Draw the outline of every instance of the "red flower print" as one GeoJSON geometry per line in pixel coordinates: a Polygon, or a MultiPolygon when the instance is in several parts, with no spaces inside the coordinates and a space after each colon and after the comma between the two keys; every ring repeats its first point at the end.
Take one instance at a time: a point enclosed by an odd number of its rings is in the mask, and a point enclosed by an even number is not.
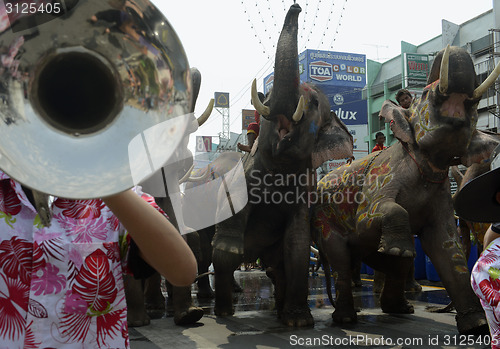
{"type": "Polygon", "coordinates": [[[143,200],[144,200],[149,204],[151,205],[157,210],[164,215],[167,216],[165,212],[159,207],[155,201],[154,197],[151,196],[151,195],[144,193],[141,196],[143,200]]]}
{"type": "Polygon", "coordinates": [[[124,318],[125,312],[125,308],[123,308],[97,317],[98,341],[100,347],[105,347],[106,337],[111,336],[115,337],[119,333],[121,333],[122,325],[123,323],[127,324],[124,318]]]}
{"type": "Polygon", "coordinates": [[[53,217],[57,219],[60,224],[68,233],[70,235],[74,237],[74,243],[90,243],[98,241],[106,241],[108,237],[107,221],[103,216],[98,219],[83,219],[76,220],[72,218],[62,215],[57,215],[53,217]]]}
{"type": "Polygon", "coordinates": [[[33,323],[32,321],[27,328],[24,343],[24,349],[34,349],[39,348],[41,343],[35,341],[35,336],[31,327],[33,323]]]}
{"type": "Polygon", "coordinates": [[[33,252],[33,247],[31,243],[13,236],[10,240],[4,240],[0,245],[0,265],[6,276],[15,279],[19,278],[24,284],[29,285],[31,276],[33,252]]]}
{"type": "Polygon", "coordinates": [[[40,303],[34,299],[30,299],[29,301],[28,308],[28,312],[33,316],[37,318],[46,318],[48,317],[48,313],[44,306],[40,303]]]}
{"type": "Polygon", "coordinates": [[[108,224],[110,227],[112,231],[117,231],[119,227],[120,223],[120,222],[116,216],[112,215],[113,216],[108,217],[108,224]]]}
{"type": "Polygon", "coordinates": [[[8,289],[8,295],[0,294],[0,336],[12,339],[17,339],[24,330],[25,324],[25,319],[24,315],[20,313],[15,305],[16,304],[26,310],[27,310],[28,288],[18,280],[12,279],[7,279],[3,277],[8,289]]]}
{"type": "Polygon", "coordinates": [[[108,242],[103,245],[106,250],[106,254],[109,259],[110,260],[114,262],[119,262],[120,260],[120,252],[119,248],[118,243],[114,242],[108,242]]]}
{"type": "Polygon", "coordinates": [[[86,258],[79,273],[76,277],[74,286],[72,287],[72,291],[79,294],[87,303],[91,311],[98,313],[105,312],[115,300],[117,292],[116,287],[115,280],[110,268],[109,260],[102,250],[98,249],[86,258]]]}
{"type": "Polygon", "coordinates": [[[2,197],[0,197],[0,211],[7,213],[13,216],[18,214],[21,210],[22,206],[19,198],[14,190],[10,184],[10,180],[0,180],[0,192],[2,193],[2,197]]]}
{"type": "Polygon", "coordinates": [[[495,306],[499,303],[500,299],[500,280],[498,279],[492,279],[490,276],[489,279],[485,279],[483,280],[479,283],[479,287],[486,300],[490,305],[495,306]]]}
{"type": "Polygon", "coordinates": [[[93,219],[101,216],[101,211],[105,205],[100,199],[84,200],[75,200],[63,199],[59,198],[54,203],[56,207],[63,209],[63,215],[71,218],[78,219],[82,219],[89,218],[93,219]]]}
{"type": "Polygon", "coordinates": [[[59,269],[51,263],[47,263],[44,268],[40,268],[35,271],[32,278],[32,287],[34,294],[38,296],[42,294],[55,294],[60,292],[66,284],[66,279],[63,274],[59,274],[59,269]]]}
{"type": "Polygon", "coordinates": [[[89,331],[92,321],[97,321],[97,340],[100,347],[106,347],[105,342],[107,335],[115,336],[121,330],[123,321],[126,321],[125,308],[114,310],[113,306],[116,299],[117,291],[114,276],[110,268],[109,260],[103,251],[98,249],[86,258],[78,274],[75,278],[73,287],[66,293],[66,312],[63,316],[60,329],[64,337],[68,337],[70,340],[85,341],[89,331]]]}

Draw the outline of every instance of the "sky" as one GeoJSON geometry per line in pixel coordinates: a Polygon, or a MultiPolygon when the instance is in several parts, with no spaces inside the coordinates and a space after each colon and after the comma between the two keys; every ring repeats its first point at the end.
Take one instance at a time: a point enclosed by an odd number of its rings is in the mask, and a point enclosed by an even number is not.
{"type": "MultiPolygon", "coordinates": [[[[185,0],[152,0],[173,27],[182,43],[190,65],[199,69],[202,76],[201,88],[195,111],[195,116],[200,116],[216,92],[230,93],[229,110],[231,132],[242,133],[241,109],[253,109],[250,103],[250,89],[253,79],[257,78],[257,89],[263,92],[262,79],[273,71],[275,47],[287,11],[294,0],[185,0]]],[[[443,19],[459,25],[491,9],[494,0],[421,0],[417,1],[385,0],[296,0],[302,9],[299,19],[298,47],[300,52],[306,49],[313,49],[363,54],[372,60],[382,62],[401,54],[401,40],[418,45],[440,35],[443,19]]],[[[189,148],[194,149],[195,136],[218,136],[222,129],[222,115],[215,109],[209,120],[191,136],[189,148]]],[[[213,142],[218,144],[218,138],[214,137],[213,142]]]]}

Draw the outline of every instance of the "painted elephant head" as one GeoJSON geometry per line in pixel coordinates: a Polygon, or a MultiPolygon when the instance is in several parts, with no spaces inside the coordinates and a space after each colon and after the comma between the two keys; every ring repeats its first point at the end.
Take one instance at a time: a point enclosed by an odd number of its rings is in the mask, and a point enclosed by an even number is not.
{"type": "Polygon", "coordinates": [[[301,11],[299,4],[293,4],[287,14],[277,46],[275,65],[273,89],[263,104],[258,98],[255,80],[252,89],[252,103],[262,117],[259,139],[259,146],[262,156],[276,164],[294,164],[303,163],[309,167],[311,161],[314,168],[319,167],[325,160],[352,157],[353,142],[352,137],[345,126],[334,113],[330,112],[330,107],[327,97],[316,87],[307,83],[300,84],[297,43],[298,21],[298,16],[301,11]]]}
{"type": "Polygon", "coordinates": [[[440,170],[446,170],[450,165],[461,163],[467,166],[473,162],[477,162],[488,157],[496,142],[487,135],[476,130],[476,125],[478,118],[477,107],[482,95],[498,76],[498,67],[492,74],[480,87],[478,83],[472,60],[468,52],[464,48],[448,46],[436,56],[428,80],[428,84],[424,89],[421,97],[413,102],[409,109],[400,108],[390,101],[385,102],[381,109],[380,115],[384,117],[390,124],[395,136],[402,142],[411,145],[419,150],[427,159],[431,166],[440,170]]]}

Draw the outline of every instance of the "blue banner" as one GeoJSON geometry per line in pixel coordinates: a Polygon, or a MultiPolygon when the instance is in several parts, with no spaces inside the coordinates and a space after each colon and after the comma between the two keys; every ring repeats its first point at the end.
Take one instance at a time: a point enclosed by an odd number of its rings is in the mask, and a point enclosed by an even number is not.
{"type": "Polygon", "coordinates": [[[328,98],[331,108],[346,125],[359,125],[368,123],[368,119],[367,114],[368,114],[367,101],[362,99],[362,88],[352,88],[340,86],[331,86],[316,84],[328,98]]]}
{"type": "Polygon", "coordinates": [[[313,50],[306,50],[299,55],[299,66],[302,82],[313,82],[318,85],[326,84],[328,85],[358,87],[363,88],[366,84],[366,56],[362,54],[347,53],[341,52],[313,50]]]}

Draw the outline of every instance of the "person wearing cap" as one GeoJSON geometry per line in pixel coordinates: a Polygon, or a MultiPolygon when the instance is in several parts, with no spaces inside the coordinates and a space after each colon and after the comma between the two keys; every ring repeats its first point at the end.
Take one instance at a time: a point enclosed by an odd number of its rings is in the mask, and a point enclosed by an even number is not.
{"type": "MultiPolygon", "coordinates": [[[[240,150],[246,152],[251,152],[253,145],[258,137],[260,129],[260,115],[256,109],[254,112],[254,116],[255,122],[250,123],[247,128],[247,144],[246,145],[239,143],[237,145],[240,150]]],[[[258,92],[258,96],[261,102],[264,102],[265,98],[265,96],[262,92],[258,92]]]]}
{"type": "Polygon", "coordinates": [[[490,330],[492,348],[500,348],[500,238],[500,145],[495,148],[490,158],[491,160],[490,170],[472,180],[463,187],[458,194],[454,204],[457,215],[464,219],[475,222],[493,223],[485,234],[483,244],[485,248],[479,257],[471,272],[471,282],[473,290],[479,298],[485,312],[490,330]]]}

